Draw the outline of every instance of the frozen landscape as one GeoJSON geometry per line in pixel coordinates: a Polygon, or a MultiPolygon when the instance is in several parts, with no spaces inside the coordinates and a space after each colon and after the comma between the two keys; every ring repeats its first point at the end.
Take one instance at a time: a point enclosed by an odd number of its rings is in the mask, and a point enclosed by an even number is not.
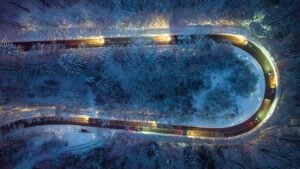
{"type": "Polygon", "coordinates": [[[46,125],[0,132],[0,169],[18,168],[23,169],[87,169],[102,168],[155,169],[159,168],[216,169],[299,169],[299,128],[300,124],[299,103],[299,54],[298,43],[300,26],[299,17],[299,0],[243,0],[239,1],[221,0],[206,1],[202,0],[101,0],[23,0],[2,0],[0,6],[0,127],[16,120],[25,118],[54,116],[67,117],[90,117],[102,119],[133,121],[147,121],[164,124],[214,128],[233,127],[250,119],[261,106],[268,103],[267,76],[252,55],[226,41],[217,43],[201,35],[212,33],[226,33],[242,35],[255,42],[267,52],[278,68],[279,80],[277,94],[278,103],[272,116],[252,130],[235,137],[223,137],[211,138],[189,137],[188,131],[183,135],[158,134],[135,130],[119,130],[70,125],[46,125]],[[50,48],[41,45],[27,52],[9,42],[45,40],[58,40],[98,37],[131,37],[160,35],[187,34],[199,34],[198,40],[191,42],[187,39],[183,39],[178,43],[159,46],[139,38],[131,45],[123,46],[106,46],[102,48],[88,48],[83,44],[73,49],[65,49],[55,45],[50,48]]]}
{"type": "Polygon", "coordinates": [[[40,107],[53,107],[51,114],[67,116],[84,114],[93,117],[113,119],[136,120],[152,120],[164,123],[181,124],[195,126],[218,127],[224,127],[240,123],[246,120],[256,111],[262,100],[264,92],[264,79],[262,71],[259,65],[249,54],[229,44],[217,44],[209,39],[199,38],[198,42],[193,44],[181,44],[163,47],[151,46],[146,47],[141,43],[127,47],[113,47],[98,49],[84,49],[39,51],[33,51],[19,56],[18,53],[9,55],[4,47],[1,59],[1,72],[2,96],[1,101],[4,111],[14,116],[14,112],[9,108],[15,106],[30,111],[25,111],[19,116],[28,117],[27,113],[33,114],[30,110],[32,106],[38,107],[34,111],[36,116],[46,115],[50,112],[40,107]]]}

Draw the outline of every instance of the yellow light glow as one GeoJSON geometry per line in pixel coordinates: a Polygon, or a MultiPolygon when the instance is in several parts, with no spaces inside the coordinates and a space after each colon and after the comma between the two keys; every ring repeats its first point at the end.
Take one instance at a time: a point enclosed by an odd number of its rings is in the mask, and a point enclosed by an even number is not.
{"type": "Polygon", "coordinates": [[[198,136],[198,133],[197,132],[192,130],[188,130],[187,132],[187,136],[192,137],[198,136]]]}
{"type": "Polygon", "coordinates": [[[160,16],[156,16],[154,17],[153,17],[151,21],[148,23],[147,28],[148,29],[168,29],[170,26],[169,21],[166,17],[160,16]]]}
{"type": "Polygon", "coordinates": [[[39,108],[32,108],[27,107],[23,108],[17,109],[17,111],[22,112],[29,112],[39,110],[39,108]]]}
{"type": "Polygon", "coordinates": [[[98,38],[94,38],[88,39],[87,38],[86,43],[90,45],[99,45],[103,46],[105,44],[105,40],[104,37],[96,37],[98,38]]]}
{"type": "Polygon", "coordinates": [[[235,35],[236,41],[234,42],[240,45],[247,45],[248,43],[248,42],[247,38],[241,35],[235,35]]]}
{"type": "Polygon", "coordinates": [[[40,106],[24,107],[21,106],[19,107],[12,108],[11,112],[12,111],[22,112],[31,112],[41,110],[45,111],[45,109],[48,109],[53,110],[57,108],[54,106],[40,106]]]}
{"type": "Polygon", "coordinates": [[[171,35],[167,34],[162,34],[164,35],[160,35],[156,36],[153,38],[157,43],[162,44],[166,44],[170,43],[172,39],[171,35]]]}
{"type": "Polygon", "coordinates": [[[271,74],[267,77],[269,77],[270,88],[276,88],[277,86],[277,79],[276,75],[272,74],[271,74]]]}
{"type": "Polygon", "coordinates": [[[271,101],[270,99],[264,99],[264,100],[263,102],[265,106],[269,105],[271,101]]]}
{"type": "Polygon", "coordinates": [[[155,121],[150,121],[150,124],[152,128],[156,128],[157,126],[157,122],[155,121]]]}
{"type": "Polygon", "coordinates": [[[220,33],[219,35],[223,36],[235,45],[244,46],[248,45],[248,40],[245,36],[241,35],[234,34],[224,33],[220,33]]]}
{"type": "Polygon", "coordinates": [[[85,115],[78,115],[77,117],[76,115],[76,120],[77,122],[86,123],[86,125],[89,121],[89,116],[85,115]]]}

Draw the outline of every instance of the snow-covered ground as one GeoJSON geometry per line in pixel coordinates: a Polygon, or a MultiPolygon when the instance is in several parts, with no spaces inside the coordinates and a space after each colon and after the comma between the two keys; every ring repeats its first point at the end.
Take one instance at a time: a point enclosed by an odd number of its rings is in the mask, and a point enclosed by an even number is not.
{"type": "Polygon", "coordinates": [[[56,125],[58,126],[43,126],[36,128],[24,129],[10,133],[8,137],[18,139],[22,134],[22,138],[26,140],[26,150],[28,151],[23,152],[20,150],[22,159],[20,159],[18,163],[15,167],[17,169],[29,169],[33,167],[37,163],[46,159],[54,159],[62,155],[70,153],[80,155],[93,149],[100,146],[105,146],[107,138],[111,137],[112,132],[106,132],[99,129],[91,128],[87,128],[76,126],[68,126],[64,125],[62,126],[56,125]],[[86,130],[86,132],[81,132],[82,129],[86,130]]]}
{"type": "MultiPolygon", "coordinates": [[[[161,168],[212,168],[229,169],[252,168],[272,168],[295,169],[299,168],[299,125],[291,125],[290,121],[299,119],[299,52],[298,48],[299,34],[299,0],[272,0],[268,1],[254,0],[243,0],[239,1],[225,0],[197,1],[171,0],[153,0],[123,1],[122,6],[119,0],[104,0],[100,1],[92,0],[73,0],[29,1],[2,0],[0,4],[0,35],[2,42],[20,40],[36,40],[72,38],[95,36],[111,36],[134,35],[134,32],[117,31],[112,29],[124,30],[128,29],[167,28],[167,31],[140,31],[144,34],[171,33],[176,28],[180,34],[184,29],[174,27],[189,25],[209,25],[203,30],[195,28],[201,32],[220,32],[235,33],[245,35],[249,38],[256,38],[272,55],[276,61],[280,72],[280,86],[282,93],[277,110],[265,125],[254,131],[251,138],[242,136],[241,139],[233,139],[233,146],[223,139],[220,146],[209,140],[209,144],[197,143],[192,139],[183,143],[172,137],[175,143],[171,143],[170,139],[157,141],[157,137],[152,136],[154,141],[160,145],[155,158],[144,158],[146,153],[143,148],[146,141],[144,135],[139,144],[129,137],[119,139],[115,142],[110,140],[106,141],[117,143],[112,151],[120,157],[106,155],[104,167],[97,160],[98,167],[109,168],[156,168],[147,166],[149,159],[161,168]],[[230,25],[234,27],[241,27],[251,33],[226,27],[230,25]]],[[[0,111],[1,124],[7,123],[15,119],[34,116],[53,115],[87,114],[91,116],[100,116],[104,117],[104,113],[99,110],[95,110],[96,104],[91,101],[94,95],[85,89],[85,94],[72,97],[72,92],[64,92],[72,102],[61,105],[47,103],[36,105],[26,101],[20,102],[21,96],[17,95],[14,101],[10,100],[11,105],[3,104],[2,95],[0,95],[1,104],[0,111]],[[80,102],[88,106],[82,108],[80,102]]],[[[0,168],[14,167],[0,156],[0,168]]],[[[244,104],[239,108],[243,110],[256,107],[249,104],[244,104]]],[[[1,90],[13,93],[17,89],[6,87],[1,90]]],[[[62,96],[54,98],[57,103],[64,100],[62,96]]],[[[14,162],[19,161],[7,154],[7,158],[14,162]]],[[[61,168],[45,165],[39,168],[61,168]]],[[[19,77],[15,80],[21,84],[24,79],[19,77]]],[[[47,137],[42,137],[34,141],[39,142],[47,137]]],[[[67,167],[74,168],[80,168],[75,164],[67,167]]],[[[57,157],[63,162],[68,162],[63,158],[57,157]]],[[[26,137],[20,133],[17,138],[26,137]]],[[[32,150],[24,149],[18,149],[27,152],[32,150]]],[[[250,103],[251,98],[244,101],[250,103]]],[[[4,151],[1,146],[0,153],[4,151]]],[[[84,160],[87,164],[92,162],[84,160]]],[[[72,81],[72,77],[66,79],[72,81]]],[[[241,104],[243,98],[239,98],[241,104]]],[[[0,85],[5,84],[2,80],[0,85]]],[[[45,160],[51,162],[50,158],[45,160]]],[[[51,163],[56,164],[57,160],[51,163]]],[[[1,73],[1,77],[6,76],[1,73]]]]}
{"type": "MultiPolygon", "coordinates": [[[[124,104],[111,104],[109,109],[107,109],[106,96],[102,93],[108,90],[113,90],[109,94],[115,90],[120,90],[112,86],[114,88],[106,88],[103,92],[103,84],[111,85],[116,82],[109,80],[101,80],[91,87],[86,83],[95,81],[97,75],[110,78],[112,77],[123,85],[123,90],[131,91],[131,98],[151,99],[144,96],[137,96],[140,94],[150,94],[142,88],[141,93],[136,93],[136,88],[140,88],[141,84],[134,82],[138,80],[146,85],[148,83],[143,76],[160,76],[156,72],[146,71],[144,75],[139,73],[145,68],[130,67],[122,68],[120,64],[114,62],[112,57],[117,57],[115,49],[80,49],[71,52],[71,61],[78,65],[83,65],[79,67],[69,65],[68,54],[48,54],[44,59],[38,55],[30,57],[30,53],[25,55],[25,59],[19,56],[14,62],[18,64],[20,58],[27,64],[36,67],[31,62],[38,58],[36,63],[41,62],[51,64],[58,64],[59,67],[55,68],[56,73],[44,73],[37,75],[29,75],[29,80],[22,74],[16,73],[16,78],[13,72],[5,72],[2,78],[2,85],[6,88],[2,100],[5,103],[2,108],[3,114],[2,123],[25,117],[55,115],[66,116],[84,114],[91,117],[116,119],[135,120],[146,120],[157,121],[161,123],[211,127],[225,127],[235,125],[244,121],[250,117],[260,105],[264,92],[264,80],[262,70],[256,61],[247,53],[235,47],[227,47],[233,49],[232,57],[236,57],[236,59],[224,56],[225,64],[228,58],[237,61],[237,65],[221,69],[216,66],[203,70],[207,72],[203,77],[197,77],[205,81],[206,87],[202,87],[192,95],[192,106],[197,110],[191,115],[180,115],[176,112],[183,110],[175,110],[173,113],[168,111],[168,105],[161,107],[161,102],[150,102],[130,101],[134,105],[124,104]],[[250,74],[259,77],[248,82],[256,84],[255,89],[245,96],[239,93],[239,89],[242,93],[243,87],[240,89],[230,88],[232,84],[227,81],[227,77],[241,74],[241,72],[235,72],[235,66],[243,66],[247,69],[251,69],[250,74]],[[236,103],[235,107],[223,108],[214,109],[217,105],[210,105],[210,101],[205,98],[211,97],[211,93],[220,87],[229,94],[231,89],[237,93],[230,94],[230,98],[222,98],[231,100],[228,104],[236,103]],[[97,62],[97,58],[104,60],[105,70],[103,76],[100,72],[101,65],[97,62]],[[14,91],[7,93],[7,86],[10,86],[14,91]],[[85,67],[92,62],[87,71],[80,68],[85,67]],[[21,86],[17,79],[22,79],[25,83],[21,86]],[[99,96],[105,99],[103,101],[96,101],[99,96]],[[163,113],[159,111],[167,111],[167,113],[163,113]],[[72,54],[76,51],[76,55],[72,54]]],[[[169,55],[168,50],[180,50],[170,47],[154,49],[143,49],[146,55],[152,56],[155,52],[164,52],[169,55]]],[[[166,72],[163,78],[169,78],[168,83],[180,83],[180,74],[175,76],[166,72]]],[[[163,87],[171,84],[154,83],[154,85],[160,85],[161,89],[154,89],[158,86],[147,86],[158,91],[165,90],[163,87]]],[[[150,63],[137,61],[137,64],[144,64],[147,68],[150,63]]],[[[120,94],[110,96],[114,99],[119,99],[120,94]]],[[[223,64],[223,61],[219,61],[215,60],[208,61],[211,63],[216,62],[223,64]]],[[[178,71],[176,67],[169,69],[169,71],[178,71]]],[[[134,55],[135,49],[127,55],[134,55]]],[[[214,96],[216,100],[219,95],[224,95],[220,93],[214,96]]],[[[230,49],[225,55],[231,55],[230,49]]],[[[177,103],[180,109],[183,103],[177,103]]],[[[162,72],[167,70],[157,67],[162,72]]],[[[151,59],[149,61],[154,63],[157,61],[151,59]]],[[[126,48],[121,50],[131,50],[131,48],[126,48]]],[[[222,44],[220,50],[224,50],[222,44]]],[[[154,57],[160,57],[156,53],[154,57]]],[[[41,71],[46,71],[43,67],[41,71]]],[[[247,77],[242,79],[247,81],[247,77]]],[[[186,97],[181,95],[179,98],[186,97]]],[[[189,70],[186,70],[190,75],[189,70]]]]}
{"type": "MultiPolygon", "coordinates": [[[[236,96],[235,100],[239,109],[239,114],[236,116],[230,116],[231,112],[226,109],[220,112],[218,118],[214,121],[210,121],[200,116],[195,116],[192,121],[183,122],[185,125],[196,126],[206,126],[214,128],[214,127],[218,127],[222,128],[223,127],[232,126],[243,122],[250,118],[256,111],[260,105],[264,96],[265,86],[264,75],[262,70],[260,66],[257,62],[251,55],[244,51],[240,49],[235,47],[234,50],[238,58],[247,62],[251,65],[252,71],[253,69],[258,77],[258,83],[256,84],[255,91],[253,91],[249,97],[236,96]]],[[[199,111],[204,110],[204,102],[206,98],[208,90],[198,92],[194,96],[194,105],[199,111]]],[[[228,75],[228,74],[233,72],[220,72],[217,74],[212,76],[212,86],[220,85],[224,85],[225,79],[228,75]]]]}

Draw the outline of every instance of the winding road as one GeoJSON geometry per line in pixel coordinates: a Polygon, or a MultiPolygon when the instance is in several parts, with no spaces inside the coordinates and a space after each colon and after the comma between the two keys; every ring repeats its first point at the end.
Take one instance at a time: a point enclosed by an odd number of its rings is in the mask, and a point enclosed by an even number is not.
{"type": "MultiPolygon", "coordinates": [[[[266,85],[263,101],[255,113],[247,120],[237,125],[224,128],[213,128],[176,125],[159,124],[154,121],[136,121],[110,120],[91,118],[86,116],[70,117],[57,117],[53,116],[49,117],[36,117],[25,119],[15,121],[0,127],[3,132],[8,132],[13,129],[43,125],[75,125],[116,129],[120,129],[145,133],[153,133],[188,136],[189,137],[207,137],[211,138],[220,137],[229,137],[238,136],[253,130],[267,121],[275,109],[278,98],[278,73],[274,62],[268,52],[260,45],[240,35],[230,34],[207,34],[202,36],[218,41],[229,41],[235,46],[249,53],[257,60],[263,71],[266,85]]],[[[27,51],[33,48],[40,47],[46,47],[57,46],[65,48],[76,48],[79,46],[92,47],[90,48],[99,47],[116,46],[120,45],[125,46],[134,43],[135,38],[129,37],[98,37],[100,38],[68,40],[44,41],[20,42],[11,42],[16,46],[24,51],[27,51]]],[[[198,35],[165,35],[146,36],[138,37],[151,40],[153,42],[158,45],[170,45],[180,43],[181,39],[188,36],[192,39],[197,39],[198,35]]]]}

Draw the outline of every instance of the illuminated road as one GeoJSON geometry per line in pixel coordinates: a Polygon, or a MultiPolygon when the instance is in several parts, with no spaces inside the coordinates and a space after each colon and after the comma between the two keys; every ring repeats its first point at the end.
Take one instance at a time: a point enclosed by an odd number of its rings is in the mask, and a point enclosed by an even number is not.
{"type": "MultiPolygon", "coordinates": [[[[251,54],[257,61],[263,70],[266,85],[263,101],[255,113],[247,120],[237,125],[223,128],[214,128],[198,127],[178,125],[157,124],[155,121],[135,121],[113,120],[109,120],[90,118],[85,116],[73,117],[35,117],[28,119],[19,120],[0,127],[1,130],[5,132],[15,128],[29,127],[43,125],[53,125],[57,124],[76,125],[115,129],[119,129],[149,133],[154,133],[177,135],[181,135],[191,137],[231,137],[240,135],[256,128],[268,120],[268,119],[272,114],[276,106],[278,98],[278,75],[275,64],[269,54],[264,48],[252,41],[240,35],[226,34],[208,34],[203,36],[205,36],[218,42],[225,40],[229,41],[235,46],[251,54]]],[[[36,46],[41,46],[46,47],[54,44],[58,46],[64,46],[64,48],[76,48],[83,44],[87,47],[125,46],[134,43],[135,38],[129,37],[106,38],[101,37],[93,39],[63,40],[55,41],[18,42],[13,42],[13,44],[20,47],[25,51],[27,51],[36,46]]],[[[159,35],[155,36],[147,36],[141,37],[152,41],[157,45],[165,45],[178,44],[182,38],[188,36],[192,39],[197,39],[197,35],[159,35]]]]}

